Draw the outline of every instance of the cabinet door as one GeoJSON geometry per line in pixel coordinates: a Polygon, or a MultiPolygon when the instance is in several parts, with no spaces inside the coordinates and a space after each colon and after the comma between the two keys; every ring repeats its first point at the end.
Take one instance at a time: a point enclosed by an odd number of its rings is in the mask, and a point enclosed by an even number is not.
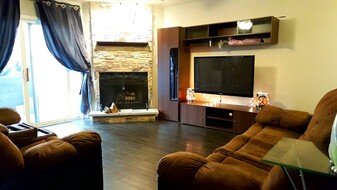
{"type": "Polygon", "coordinates": [[[166,28],[158,29],[158,104],[159,116],[161,119],[165,119],[175,121],[179,121],[179,106],[180,102],[185,101],[186,97],[186,91],[189,86],[189,53],[187,49],[182,48],[182,39],[184,35],[184,31],[182,27],[174,27],[170,28],[166,28]],[[170,64],[170,53],[175,53],[177,57],[175,59],[175,65],[170,64]]]}
{"type": "Polygon", "coordinates": [[[255,119],[256,113],[247,112],[235,111],[234,112],[234,124],[233,129],[234,133],[242,134],[243,133],[253,124],[255,123],[255,119]]]}
{"type": "Polygon", "coordinates": [[[184,104],[185,103],[181,104],[181,123],[182,123],[199,126],[205,126],[205,112],[206,108],[202,106],[199,106],[184,104]]]}
{"type": "Polygon", "coordinates": [[[161,119],[165,119],[175,121],[179,121],[178,109],[179,111],[179,102],[174,100],[170,100],[170,49],[179,47],[179,32],[180,30],[178,26],[173,28],[164,28],[158,30],[158,104],[159,116],[161,119]]]}

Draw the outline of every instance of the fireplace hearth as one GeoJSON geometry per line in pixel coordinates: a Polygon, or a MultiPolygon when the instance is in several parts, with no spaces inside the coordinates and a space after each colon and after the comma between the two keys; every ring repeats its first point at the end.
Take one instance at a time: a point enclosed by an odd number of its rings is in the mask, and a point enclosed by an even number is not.
{"type": "Polygon", "coordinates": [[[106,107],[110,107],[112,103],[115,103],[119,109],[148,109],[149,105],[148,104],[148,72],[99,72],[99,81],[100,101],[101,111],[106,107]]]}

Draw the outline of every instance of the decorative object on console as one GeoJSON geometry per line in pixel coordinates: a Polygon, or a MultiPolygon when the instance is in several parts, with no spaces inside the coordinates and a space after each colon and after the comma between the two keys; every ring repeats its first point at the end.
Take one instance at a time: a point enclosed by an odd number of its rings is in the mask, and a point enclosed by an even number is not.
{"type": "Polygon", "coordinates": [[[258,92],[255,99],[256,99],[256,103],[257,101],[256,106],[257,110],[260,110],[264,105],[268,105],[269,103],[269,93],[262,92],[258,92]]]}
{"type": "Polygon", "coordinates": [[[186,100],[189,101],[195,101],[196,100],[196,96],[193,88],[187,88],[186,100]]]}

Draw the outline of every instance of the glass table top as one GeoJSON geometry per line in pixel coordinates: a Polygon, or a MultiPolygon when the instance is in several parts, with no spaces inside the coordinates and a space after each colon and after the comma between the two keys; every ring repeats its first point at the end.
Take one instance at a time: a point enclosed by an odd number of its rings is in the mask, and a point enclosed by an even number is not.
{"type": "Polygon", "coordinates": [[[327,175],[332,176],[336,176],[331,170],[331,163],[329,158],[324,154],[310,141],[306,141],[297,139],[287,138],[282,138],[262,159],[261,161],[270,164],[283,166],[289,168],[293,168],[295,169],[313,173],[327,175]]]}

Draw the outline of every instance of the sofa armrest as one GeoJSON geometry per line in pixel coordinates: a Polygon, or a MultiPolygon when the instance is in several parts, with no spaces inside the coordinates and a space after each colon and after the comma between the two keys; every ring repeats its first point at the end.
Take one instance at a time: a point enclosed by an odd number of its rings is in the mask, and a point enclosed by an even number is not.
{"type": "Polygon", "coordinates": [[[9,130],[8,136],[14,144],[20,148],[34,143],[40,141],[41,141],[49,137],[57,137],[55,133],[51,131],[44,129],[37,128],[33,126],[29,125],[25,123],[19,123],[15,124],[6,126],[9,130]]]}
{"type": "Polygon", "coordinates": [[[193,183],[195,176],[197,172],[202,166],[208,162],[205,158],[199,155],[193,153],[187,152],[174,152],[176,153],[169,154],[163,157],[159,162],[157,170],[159,177],[166,181],[171,181],[169,182],[175,185],[182,187],[186,186],[190,187],[193,183]]]}
{"type": "Polygon", "coordinates": [[[99,134],[96,132],[90,130],[86,130],[84,131],[79,132],[63,137],[62,140],[66,142],[67,142],[73,146],[74,146],[79,155],[86,154],[101,145],[102,140],[99,134]]]}
{"type": "Polygon", "coordinates": [[[38,144],[27,149],[22,152],[23,154],[25,165],[26,167],[31,169],[37,171],[43,170],[54,166],[67,160],[74,158],[77,154],[76,149],[70,144],[60,139],[55,139],[42,143],[38,144]]]}
{"type": "Polygon", "coordinates": [[[299,132],[304,132],[306,129],[311,119],[311,115],[307,112],[294,110],[285,110],[281,108],[274,106],[269,105],[265,105],[258,113],[255,118],[258,123],[265,125],[284,128],[292,131],[299,132]]]}

